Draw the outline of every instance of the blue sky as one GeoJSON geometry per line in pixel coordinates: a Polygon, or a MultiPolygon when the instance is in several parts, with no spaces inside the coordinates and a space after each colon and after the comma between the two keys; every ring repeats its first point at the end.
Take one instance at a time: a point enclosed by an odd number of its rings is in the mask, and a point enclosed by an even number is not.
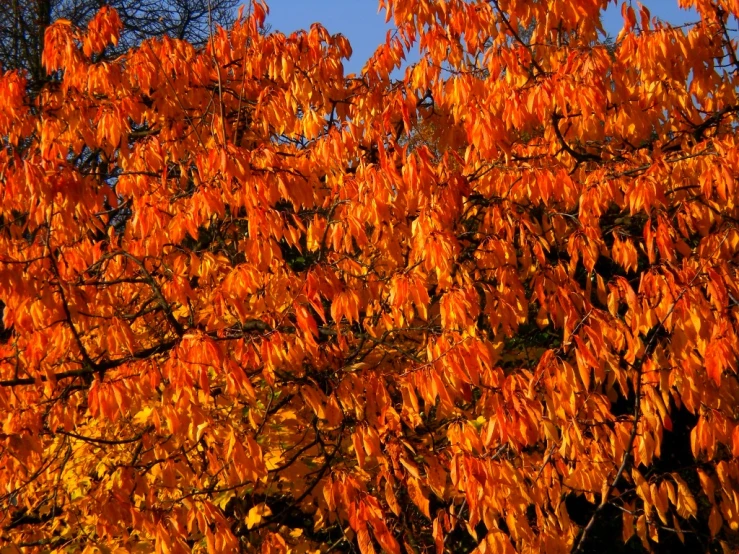
{"type": "MultiPolygon", "coordinates": [[[[353,56],[346,66],[346,72],[358,72],[377,46],[385,40],[386,33],[389,28],[384,22],[384,13],[377,13],[377,0],[267,0],[270,8],[270,13],[267,20],[274,30],[278,30],[287,34],[300,29],[308,29],[313,22],[320,22],[330,33],[341,33],[349,39],[353,50],[353,56]]],[[[697,19],[695,15],[679,8],[676,0],[642,0],[653,15],[674,24],[680,24],[697,19]]],[[[607,12],[603,22],[606,31],[616,37],[623,23],[620,11],[621,1],[617,1],[607,12]]]]}

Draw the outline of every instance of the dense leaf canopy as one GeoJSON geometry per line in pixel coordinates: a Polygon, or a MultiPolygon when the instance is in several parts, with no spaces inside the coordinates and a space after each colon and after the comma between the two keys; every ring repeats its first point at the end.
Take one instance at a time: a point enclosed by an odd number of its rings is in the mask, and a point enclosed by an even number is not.
{"type": "Polygon", "coordinates": [[[289,36],[263,30],[267,6],[255,2],[229,30],[218,29],[202,48],[173,38],[149,39],[113,59],[99,55],[115,45],[122,28],[117,11],[104,7],[83,30],[62,19],[46,30],[43,62],[50,76],[41,93],[30,95],[22,71],[0,75],[0,299],[5,303],[0,352],[0,543],[5,552],[389,552],[550,553],[666,549],[730,551],[739,544],[738,218],[737,55],[732,33],[739,13],[736,0],[679,0],[696,10],[696,22],[677,29],[651,18],[647,10],[623,1],[624,28],[615,40],[606,40],[600,21],[608,0],[380,0],[396,27],[357,76],[343,73],[351,45],[318,25],[289,36]],[[420,48],[420,58],[398,82],[389,78],[411,48],[420,48]]]}

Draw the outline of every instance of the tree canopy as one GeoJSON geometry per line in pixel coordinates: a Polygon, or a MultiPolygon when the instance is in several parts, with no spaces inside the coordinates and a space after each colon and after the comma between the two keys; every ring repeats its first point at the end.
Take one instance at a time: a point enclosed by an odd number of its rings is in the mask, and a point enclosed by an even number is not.
{"type": "Polygon", "coordinates": [[[257,0],[227,29],[218,27],[200,47],[175,37],[151,38],[110,57],[124,29],[119,12],[105,6],[83,28],[64,18],[46,28],[42,61],[48,76],[39,92],[29,92],[29,71],[7,71],[0,76],[0,297],[4,305],[0,351],[0,549],[4,552],[190,552],[527,553],[685,551],[732,552],[739,544],[738,201],[737,90],[739,74],[735,35],[739,6],[735,0],[679,0],[696,12],[696,21],[678,28],[652,18],[646,8],[622,1],[623,30],[609,41],[600,22],[608,0],[379,0],[395,29],[357,75],[343,72],[351,44],[318,24],[290,35],[264,31],[267,5],[257,0]],[[399,81],[389,77],[413,47],[420,56],[399,81]]]}

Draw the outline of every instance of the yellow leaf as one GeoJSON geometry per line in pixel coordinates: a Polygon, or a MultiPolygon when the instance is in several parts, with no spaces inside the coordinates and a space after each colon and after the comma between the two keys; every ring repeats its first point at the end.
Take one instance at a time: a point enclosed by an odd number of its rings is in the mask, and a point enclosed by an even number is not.
{"type": "Polygon", "coordinates": [[[634,517],[632,513],[624,511],[622,515],[623,521],[623,528],[622,532],[623,542],[627,543],[634,534],[635,532],[634,521],[634,517]]]}
{"type": "Polygon", "coordinates": [[[714,505],[712,507],[708,522],[710,531],[712,537],[715,537],[720,530],[723,523],[723,519],[718,508],[714,505]]]}
{"type": "Polygon", "coordinates": [[[714,494],[714,484],[713,480],[706,472],[699,468],[697,471],[699,479],[702,489],[704,493],[712,504],[715,503],[714,494]]]}
{"type": "Polygon", "coordinates": [[[271,515],[272,515],[271,509],[264,502],[255,506],[250,509],[245,520],[246,524],[249,530],[261,523],[262,519],[271,515]]]}
{"type": "Polygon", "coordinates": [[[409,496],[413,502],[426,517],[430,519],[430,504],[428,499],[423,492],[418,480],[413,477],[409,476],[407,480],[407,487],[409,496]]]}
{"type": "Polygon", "coordinates": [[[673,473],[672,475],[678,486],[677,495],[677,510],[679,515],[684,518],[691,516],[695,517],[697,512],[697,504],[686,482],[677,474],[673,473]]]}
{"type": "Polygon", "coordinates": [[[357,540],[361,554],[377,554],[373,544],[369,533],[365,526],[357,531],[357,540]]]}
{"type": "Polygon", "coordinates": [[[444,492],[446,487],[447,473],[435,456],[425,456],[426,468],[426,475],[429,487],[440,498],[444,499],[444,492]]]}
{"type": "Polygon", "coordinates": [[[649,543],[647,537],[647,523],[645,515],[642,515],[637,518],[636,525],[636,532],[643,544],[644,548],[649,550],[649,543]]]}
{"type": "Polygon", "coordinates": [[[392,483],[388,479],[385,482],[385,498],[391,511],[397,516],[400,516],[401,509],[394,491],[392,483]]]}
{"type": "Polygon", "coordinates": [[[647,503],[652,504],[653,502],[650,489],[648,484],[644,478],[636,468],[632,468],[632,476],[634,480],[636,487],[636,491],[639,496],[647,503]]]}

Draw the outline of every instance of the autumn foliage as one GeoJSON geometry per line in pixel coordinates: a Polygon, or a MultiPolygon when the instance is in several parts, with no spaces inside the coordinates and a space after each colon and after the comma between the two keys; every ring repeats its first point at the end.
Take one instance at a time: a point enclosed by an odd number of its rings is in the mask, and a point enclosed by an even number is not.
{"type": "Polygon", "coordinates": [[[115,59],[102,55],[122,31],[116,11],[103,8],[84,30],[59,20],[46,31],[43,60],[50,79],[39,93],[31,93],[22,71],[0,75],[0,299],[4,304],[0,360],[0,545],[2,552],[185,552],[538,553],[678,549],[731,552],[739,543],[739,384],[737,369],[739,310],[739,168],[736,28],[739,5],[735,0],[679,0],[696,11],[696,22],[675,29],[636,4],[621,1],[624,27],[614,42],[606,40],[600,21],[608,0],[380,0],[396,29],[357,75],[346,75],[342,64],[351,54],[349,42],[317,25],[289,36],[264,30],[267,5],[254,2],[229,30],[217,28],[203,49],[170,38],[148,40],[115,59]],[[421,53],[399,81],[389,77],[413,47],[421,53]]]}

